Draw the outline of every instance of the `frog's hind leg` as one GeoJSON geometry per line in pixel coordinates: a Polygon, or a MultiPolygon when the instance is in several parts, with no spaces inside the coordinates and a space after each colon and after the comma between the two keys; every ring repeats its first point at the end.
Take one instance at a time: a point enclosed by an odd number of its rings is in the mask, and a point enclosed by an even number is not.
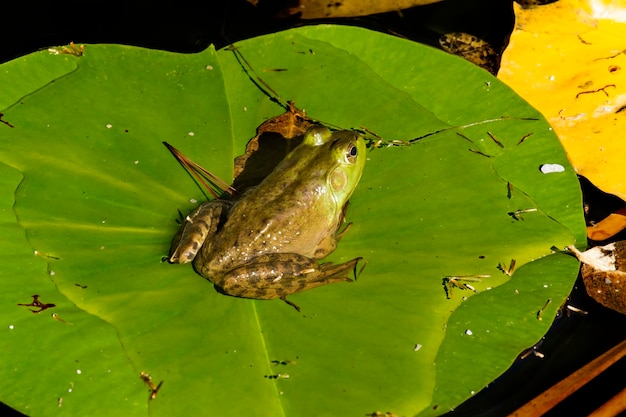
{"type": "Polygon", "coordinates": [[[222,285],[218,290],[229,295],[246,298],[261,299],[272,299],[279,298],[300,311],[298,306],[286,299],[288,295],[302,291],[337,282],[352,281],[348,276],[350,272],[354,272],[357,264],[363,258],[357,258],[342,264],[335,264],[329,263],[319,264],[316,260],[297,254],[269,254],[256,257],[249,263],[235,269],[227,274],[222,285]]]}
{"type": "Polygon", "coordinates": [[[220,223],[224,220],[231,204],[223,200],[213,200],[204,203],[198,207],[186,217],[178,232],[174,237],[168,258],[169,263],[187,263],[193,260],[207,238],[215,234],[220,223]]]}
{"type": "Polygon", "coordinates": [[[292,292],[288,292],[283,295],[279,296],[280,299],[292,306],[299,312],[301,308],[286,298],[290,294],[297,292],[314,288],[320,286],[337,282],[352,282],[353,280],[346,275],[352,271],[356,275],[356,267],[358,263],[362,258],[359,257],[345,263],[337,265],[330,263],[324,263],[319,266],[319,271],[304,271],[311,275],[304,274],[304,277],[298,277],[300,281],[304,281],[304,287],[301,282],[299,285],[300,288],[292,292]]]}

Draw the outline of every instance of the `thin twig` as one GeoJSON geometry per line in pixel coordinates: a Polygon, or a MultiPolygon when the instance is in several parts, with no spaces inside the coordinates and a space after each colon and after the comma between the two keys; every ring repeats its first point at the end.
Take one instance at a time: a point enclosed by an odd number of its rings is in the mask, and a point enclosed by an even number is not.
{"type": "Polygon", "coordinates": [[[589,417],[612,417],[618,415],[626,409],[626,388],[622,390],[601,406],[589,415],[589,417]]]}
{"type": "Polygon", "coordinates": [[[527,403],[509,415],[511,417],[541,416],[550,410],[573,393],[611,366],[621,358],[626,355],[626,339],[620,343],[573,373],[527,403]]]}

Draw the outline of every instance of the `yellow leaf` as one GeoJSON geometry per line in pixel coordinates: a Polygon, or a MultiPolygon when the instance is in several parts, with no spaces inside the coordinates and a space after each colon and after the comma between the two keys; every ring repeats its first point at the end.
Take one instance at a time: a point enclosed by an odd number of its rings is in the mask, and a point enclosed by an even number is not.
{"type": "Polygon", "coordinates": [[[588,238],[597,241],[602,241],[607,239],[626,229],[626,207],[622,207],[614,213],[612,213],[602,220],[594,225],[587,227],[587,234],[588,238]]]}
{"type": "Polygon", "coordinates": [[[552,4],[530,9],[522,9],[516,5],[516,25],[508,48],[504,54],[499,77],[545,115],[553,126],[578,173],[586,177],[604,191],[626,198],[626,0],[562,0],[552,4]]]}

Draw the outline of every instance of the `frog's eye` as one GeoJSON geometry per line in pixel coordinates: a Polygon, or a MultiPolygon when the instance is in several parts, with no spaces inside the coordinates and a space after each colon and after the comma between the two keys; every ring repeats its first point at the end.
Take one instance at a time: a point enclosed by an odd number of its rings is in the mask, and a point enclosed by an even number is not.
{"type": "Polygon", "coordinates": [[[351,164],[355,163],[358,155],[358,150],[355,144],[354,143],[350,143],[346,150],[345,157],[347,162],[351,164]]]}

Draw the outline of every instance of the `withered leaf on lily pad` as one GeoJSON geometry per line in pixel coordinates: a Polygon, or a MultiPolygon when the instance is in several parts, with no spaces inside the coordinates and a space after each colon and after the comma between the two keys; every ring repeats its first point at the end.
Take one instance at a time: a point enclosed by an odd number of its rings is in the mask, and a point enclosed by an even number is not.
{"type": "Polygon", "coordinates": [[[276,165],[296,146],[301,142],[302,136],[309,127],[316,123],[307,117],[304,111],[297,108],[293,102],[288,102],[288,108],[285,113],[269,119],[258,127],[256,136],[251,139],[246,146],[245,153],[235,158],[234,167],[234,188],[241,191],[248,187],[256,185],[271,172],[276,165]]]}

